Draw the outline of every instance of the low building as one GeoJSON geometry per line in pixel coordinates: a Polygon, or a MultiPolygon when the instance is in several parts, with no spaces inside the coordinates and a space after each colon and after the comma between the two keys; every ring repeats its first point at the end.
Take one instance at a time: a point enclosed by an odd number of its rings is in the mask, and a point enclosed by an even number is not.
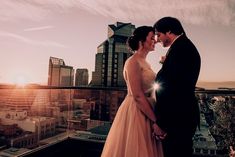
{"type": "Polygon", "coordinates": [[[208,124],[206,123],[204,115],[201,115],[201,121],[200,130],[197,130],[195,135],[193,139],[193,152],[195,155],[208,156],[216,156],[217,152],[217,148],[215,140],[211,134],[209,130],[208,124]]]}

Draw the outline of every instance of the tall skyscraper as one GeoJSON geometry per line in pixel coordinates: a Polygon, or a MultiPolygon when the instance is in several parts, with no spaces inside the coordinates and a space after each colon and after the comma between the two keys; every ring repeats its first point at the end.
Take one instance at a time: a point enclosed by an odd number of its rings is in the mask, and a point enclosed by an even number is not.
{"type": "Polygon", "coordinates": [[[124,64],[127,58],[131,56],[131,54],[128,49],[126,45],[126,42],[129,36],[131,36],[135,28],[135,26],[130,23],[126,23],[118,22],[116,24],[108,25],[108,39],[98,46],[97,51],[95,63],[95,71],[92,72],[92,77],[91,86],[117,87],[122,87],[126,86],[123,76],[123,70],[124,64]]]}
{"type": "Polygon", "coordinates": [[[65,65],[65,63],[63,59],[56,58],[54,57],[50,57],[49,62],[48,82],[48,85],[51,86],[73,86],[74,84],[74,70],[72,66],[69,66],[65,65]]]}
{"type": "Polygon", "coordinates": [[[75,82],[75,86],[87,86],[88,84],[88,77],[89,77],[88,73],[88,69],[77,69],[76,71],[75,82]]]}

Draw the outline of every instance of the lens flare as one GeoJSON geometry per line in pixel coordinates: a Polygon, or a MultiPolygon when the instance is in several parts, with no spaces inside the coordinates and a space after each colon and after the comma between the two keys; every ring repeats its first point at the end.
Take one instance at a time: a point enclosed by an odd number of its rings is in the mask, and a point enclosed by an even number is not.
{"type": "Polygon", "coordinates": [[[160,87],[159,83],[154,83],[153,87],[155,91],[159,90],[160,87]]]}

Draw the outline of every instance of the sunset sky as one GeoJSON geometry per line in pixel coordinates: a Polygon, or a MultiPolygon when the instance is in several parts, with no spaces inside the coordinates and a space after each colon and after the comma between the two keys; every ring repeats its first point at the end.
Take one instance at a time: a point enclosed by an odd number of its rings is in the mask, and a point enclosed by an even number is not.
{"type": "MultiPolygon", "coordinates": [[[[17,0],[2,0],[0,7],[0,83],[10,83],[25,82],[47,84],[48,66],[50,56],[56,57],[64,59],[65,63],[75,69],[80,68],[88,68],[90,76],[95,67],[95,57],[97,46],[107,39],[107,28],[109,24],[113,24],[118,22],[132,23],[137,27],[143,25],[152,25],[160,18],[166,16],[173,16],[181,20],[188,36],[194,43],[200,52],[202,60],[202,64],[199,81],[235,81],[235,0],[17,0]]],[[[165,54],[167,50],[158,45],[155,50],[149,54],[148,59],[156,73],[161,66],[158,62],[161,55],[165,54]]]]}

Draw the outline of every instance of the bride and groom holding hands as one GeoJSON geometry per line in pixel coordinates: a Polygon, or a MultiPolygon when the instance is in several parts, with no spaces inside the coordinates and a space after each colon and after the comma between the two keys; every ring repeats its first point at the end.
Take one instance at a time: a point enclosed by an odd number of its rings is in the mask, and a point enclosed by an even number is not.
{"type": "Polygon", "coordinates": [[[201,62],[199,53],[193,43],[188,39],[184,30],[179,20],[173,17],[164,17],[156,22],[153,27],[147,26],[142,26],[135,29],[132,36],[128,38],[127,45],[134,53],[125,63],[123,71],[123,75],[127,85],[127,95],[118,110],[106,140],[101,157],[188,157],[192,156],[192,149],[193,143],[192,139],[200,120],[198,104],[194,93],[200,70],[200,66],[201,62]],[[154,51],[155,45],[159,41],[163,47],[169,47],[168,51],[162,62],[162,66],[156,75],[152,68],[146,60],[149,51],[154,51]],[[158,84],[158,89],[154,88],[154,84],[158,84]]]}

